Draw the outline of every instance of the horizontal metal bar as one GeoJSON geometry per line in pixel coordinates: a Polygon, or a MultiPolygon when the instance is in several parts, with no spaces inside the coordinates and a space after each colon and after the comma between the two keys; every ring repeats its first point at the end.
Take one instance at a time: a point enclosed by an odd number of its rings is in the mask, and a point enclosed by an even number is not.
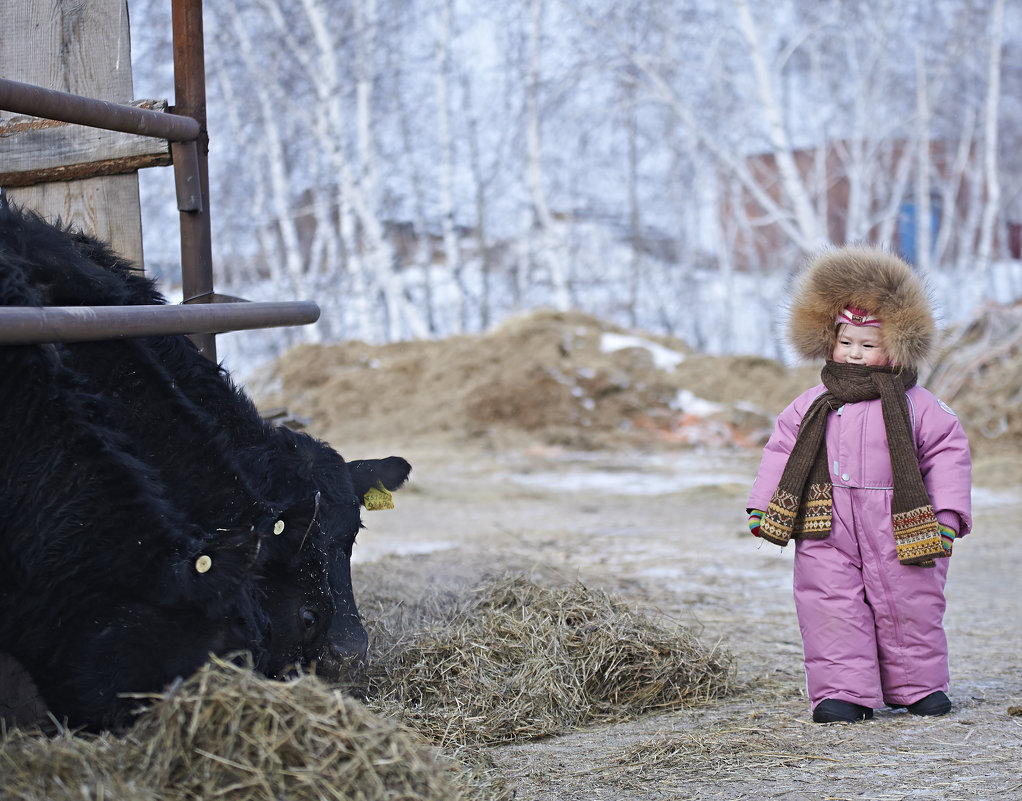
{"type": "Polygon", "coordinates": [[[200,133],[200,124],[191,117],[141,108],[135,106],[96,99],[6,79],[0,78],[0,110],[66,122],[86,125],[91,127],[176,141],[194,141],[200,133]]]}
{"type": "Polygon", "coordinates": [[[220,333],[231,331],[310,324],[317,321],[321,313],[318,305],[310,301],[287,302],[249,302],[182,305],[49,307],[0,307],[0,345],[90,341],[170,334],[220,333]]]}

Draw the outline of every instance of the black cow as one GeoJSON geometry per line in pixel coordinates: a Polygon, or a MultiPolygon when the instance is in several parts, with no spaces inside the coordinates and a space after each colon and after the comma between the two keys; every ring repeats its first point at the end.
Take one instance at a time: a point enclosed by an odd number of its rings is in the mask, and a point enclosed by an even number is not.
{"type": "MultiPolygon", "coordinates": [[[[320,498],[316,547],[326,553],[333,608],[325,611],[319,595],[300,583],[280,578],[266,602],[275,607],[274,620],[293,618],[302,622],[303,637],[292,640],[292,649],[269,668],[271,674],[282,665],[295,663],[306,666],[315,661],[321,677],[354,680],[357,667],[365,657],[368,637],[358,614],[351,584],[350,559],[357,531],[361,528],[359,508],[370,489],[396,490],[407,480],[411,467],[400,457],[346,462],[331,446],[306,434],[271,425],[263,419],[247,395],[233,383],[227,371],[202,356],[185,336],[168,336],[139,339],[150,355],[173,379],[178,390],[206,414],[239,455],[238,462],[261,495],[281,508],[291,507],[314,494],[320,498]]],[[[102,294],[122,305],[164,304],[166,300],[151,281],[138,273],[130,263],[116,257],[105,244],[79,233],[74,235],[78,250],[91,264],[101,267],[107,276],[89,275],[88,286],[103,286],[102,294]]],[[[89,288],[80,286],[81,277],[63,275],[60,284],[67,288],[50,302],[71,305],[88,302],[74,298],[87,296],[89,288]]],[[[304,576],[313,571],[308,562],[316,552],[310,551],[291,568],[304,576]]]]}
{"type": "MultiPolygon", "coordinates": [[[[126,702],[114,699],[116,692],[152,690],[198,666],[209,652],[251,651],[260,670],[275,677],[292,666],[318,663],[320,675],[339,679],[365,656],[366,638],[352,595],[349,559],[360,521],[359,502],[371,487],[399,488],[411,469],[401,458],[346,463],[331,447],[308,436],[267,424],[223,370],[202,357],[184,336],[168,336],[110,342],[0,349],[3,359],[24,369],[3,372],[3,394],[23,398],[23,407],[52,396],[68,408],[56,416],[68,429],[91,424],[96,451],[66,449],[67,432],[4,413],[5,432],[56,462],[51,473],[67,481],[70,500],[41,491],[35,474],[22,474],[17,484],[32,497],[22,497],[7,484],[0,499],[34,519],[27,528],[0,527],[0,579],[5,579],[0,594],[0,618],[31,616],[52,603],[60,624],[25,633],[0,624],[0,649],[8,649],[25,665],[55,713],[94,728],[125,722],[126,702]],[[92,528],[58,561],[47,559],[47,550],[66,546],[64,522],[50,517],[72,504],[105,521],[98,532],[92,528]],[[69,609],[53,598],[53,583],[79,582],[69,609]],[[145,564],[129,566],[124,543],[136,539],[145,564]],[[96,476],[85,492],[76,480],[76,469],[96,476]],[[213,557],[210,575],[197,571],[201,556],[213,557]],[[3,558],[22,548],[29,539],[21,564],[3,558]],[[130,570],[139,583],[106,579],[130,570]],[[164,524],[136,533],[154,515],[164,524]],[[33,573],[44,581],[26,591],[33,573]],[[27,367],[45,361],[46,371],[27,367]]],[[[11,305],[132,305],[165,302],[149,281],[95,240],[49,225],[34,215],[0,203],[0,303],[11,305]]],[[[18,476],[17,460],[7,464],[6,477],[18,476]]]]}
{"type": "MultiPolygon", "coordinates": [[[[306,494],[284,510],[264,501],[248,484],[245,470],[235,460],[231,443],[215,422],[180,391],[178,379],[166,372],[142,339],[65,344],[55,350],[65,365],[85,379],[90,390],[103,397],[108,413],[118,420],[137,456],[157,470],[188,517],[206,531],[259,530],[283,529],[281,534],[264,543],[262,588],[272,609],[257,668],[275,676],[301,657],[294,644],[305,641],[309,648],[321,649],[333,608],[325,552],[309,534],[317,501],[314,491],[306,494]],[[276,595],[292,593],[297,586],[307,601],[304,614],[277,604],[276,595]],[[320,622],[309,626],[310,615],[320,622]]],[[[109,251],[95,241],[69,236],[30,214],[21,215],[7,214],[8,275],[20,268],[42,305],[126,305],[153,289],[151,283],[117,261],[120,274],[102,268],[88,257],[94,253],[114,263],[109,251]]]]}
{"type": "Polygon", "coordinates": [[[0,646],[26,667],[52,711],[73,724],[98,728],[126,723],[129,703],[115,696],[125,690],[156,690],[179,674],[183,661],[193,670],[209,653],[261,648],[269,624],[253,577],[258,569],[262,540],[273,531],[204,532],[177,508],[155,470],[132,455],[122,434],[111,422],[101,399],[87,391],[48,347],[0,347],[0,509],[0,646]],[[143,646],[133,653],[111,646],[129,641],[143,646]],[[122,672],[135,677],[129,684],[118,682],[122,672]],[[82,639],[94,641],[95,648],[85,648],[82,639]]]}

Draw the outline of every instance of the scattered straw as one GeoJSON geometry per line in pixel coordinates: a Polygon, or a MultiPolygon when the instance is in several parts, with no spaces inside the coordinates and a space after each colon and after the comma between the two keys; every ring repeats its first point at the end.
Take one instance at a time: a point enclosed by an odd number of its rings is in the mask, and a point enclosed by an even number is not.
{"type": "Polygon", "coordinates": [[[561,588],[542,587],[521,576],[486,583],[467,598],[445,597],[439,605],[420,610],[431,623],[421,634],[393,645],[373,669],[374,711],[310,675],[284,682],[266,680],[247,667],[216,659],[160,696],[143,696],[150,705],[124,737],[80,735],[64,732],[53,738],[15,729],[0,737],[0,798],[11,801],[252,801],[268,799],[336,801],[506,801],[511,795],[504,772],[483,745],[545,736],[587,724],[612,722],[704,701],[729,693],[734,675],[732,656],[719,646],[705,647],[691,631],[628,607],[619,599],[577,583],[561,588]]]}
{"type": "Polygon", "coordinates": [[[378,706],[401,716],[433,742],[490,744],[542,737],[583,725],[624,720],[646,712],[673,709],[728,694],[734,675],[732,656],[718,645],[707,647],[690,630],[676,625],[668,627],[646,614],[631,609],[617,598],[579,583],[563,588],[544,588],[520,575],[483,585],[464,606],[402,647],[384,664],[373,669],[378,706]]]}
{"type": "Polygon", "coordinates": [[[66,731],[51,739],[34,730],[13,729],[7,732],[0,743],[0,798],[10,801],[153,801],[167,797],[141,779],[137,772],[133,749],[119,738],[76,735],[66,731]]]}
{"type": "Polygon", "coordinates": [[[782,766],[791,766],[817,760],[837,762],[842,761],[824,753],[820,742],[782,732],[751,727],[717,727],[692,734],[680,733],[658,735],[651,739],[611,753],[606,770],[625,773],[647,780],[668,771],[674,778],[703,781],[736,770],[747,770],[752,767],[766,771],[782,766]]]}

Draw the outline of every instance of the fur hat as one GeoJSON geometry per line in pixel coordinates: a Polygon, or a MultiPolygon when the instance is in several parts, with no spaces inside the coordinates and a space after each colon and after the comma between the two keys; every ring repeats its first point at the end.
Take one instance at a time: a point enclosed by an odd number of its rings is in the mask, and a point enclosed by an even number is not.
{"type": "Polygon", "coordinates": [[[913,368],[929,354],[935,335],[935,326],[926,291],[910,266],[895,255],[874,247],[848,246],[824,252],[812,259],[799,277],[790,311],[789,330],[790,341],[800,357],[808,360],[831,359],[836,342],[836,321],[846,308],[853,307],[879,319],[881,336],[893,364],[913,368]]]}

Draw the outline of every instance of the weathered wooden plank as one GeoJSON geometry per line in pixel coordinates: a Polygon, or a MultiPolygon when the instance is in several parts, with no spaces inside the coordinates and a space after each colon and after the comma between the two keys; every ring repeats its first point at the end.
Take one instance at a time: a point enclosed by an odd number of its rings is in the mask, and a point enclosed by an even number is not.
{"type": "MultiPolygon", "coordinates": [[[[0,123],[0,187],[23,187],[45,182],[62,181],[131,172],[143,167],[168,165],[171,161],[169,144],[166,140],[116,132],[19,115],[0,123]]],[[[167,111],[167,100],[146,100],[131,104],[154,110],[167,111]]]]}
{"type": "MultiPolygon", "coordinates": [[[[133,99],[127,1],[123,0],[20,0],[16,2],[0,2],[0,29],[3,43],[0,47],[0,74],[9,79],[125,104],[133,99]]],[[[47,183],[10,190],[9,195],[18,203],[34,209],[47,218],[71,223],[108,242],[123,256],[139,264],[143,261],[137,173],[77,179],[66,183],[47,183]]],[[[14,115],[0,111],[0,124],[8,124],[14,115]]],[[[0,146],[6,150],[6,140],[0,146]]]]}

